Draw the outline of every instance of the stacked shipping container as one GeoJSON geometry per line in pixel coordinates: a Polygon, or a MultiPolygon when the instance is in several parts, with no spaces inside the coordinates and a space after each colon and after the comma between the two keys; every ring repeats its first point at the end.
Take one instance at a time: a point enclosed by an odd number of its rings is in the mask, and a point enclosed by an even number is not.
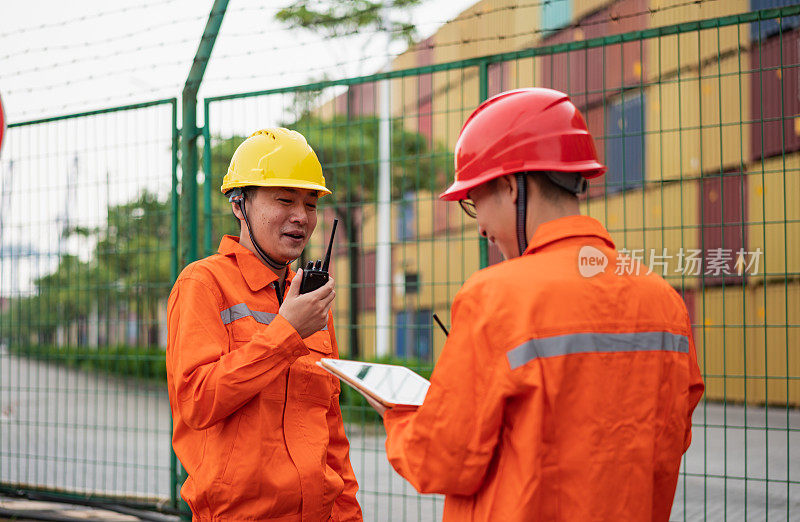
{"type": "MultiPolygon", "coordinates": [[[[598,47],[491,64],[488,73],[488,95],[515,87],[546,86],[567,91],[582,110],[602,160],[610,167],[608,175],[592,182],[582,209],[607,224],[619,248],[640,252],[646,265],[653,253],[670,255],[670,266],[663,274],[683,295],[696,326],[697,345],[707,378],[709,399],[800,404],[800,358],[786,347],[800,345],[800,331],[787,326],[800,323],[800,201],[800,31],[796,17],[779,22],[717,27],[675,35],[606,44],[598,47]],[[739,252],[762,253],[756,275],[744,273],[735,255],[739,252]],[[697,271],[678,270],[678,257],[696,251],[703,259],[697,271]],[[706,258],[719,250],[731,254],[715,271],[706,258]]],[[[542,45],[554,45],[782,5],[787,2],[748,0],[688,2],[681,0],[569,0],[527,4],[509,0],[483,0],[394,62],[397,69],[438,63],[542,45]]],[[[478,268],[473,222],[464,220],[457,208],[437,203],[435,190],[417,193],[415,244],[395,236],[393,272],[400,275],[413,266],[422,291],[412,297],[395,294],[395,311],[406,313],[409,308],[446,310],[458,285],[457,281],[478,268]],[[446,253],[444,262],[431,262],[435,252],[446,253]]],[[[474,67],[393,81],[393,112],[411,129],[423,133],[438,150],[452,150],[463,121],[479,101],[478,68],[474,67]]],[[[365,238],[374,239],[374,216],[365,216],[365,238]]],[[[491,249],[490,262],[500,261],[499,251],[491,249]]],[[[364,343],[369,354],[371,338],[365,334],[364,343]]],[[[442,345],[434,332],[434,351],[442,345]]]]}

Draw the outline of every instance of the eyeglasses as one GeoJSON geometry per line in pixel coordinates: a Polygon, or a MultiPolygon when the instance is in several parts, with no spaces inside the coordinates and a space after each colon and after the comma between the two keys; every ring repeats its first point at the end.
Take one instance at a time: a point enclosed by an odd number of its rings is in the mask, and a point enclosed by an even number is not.
{"type": "Polygon", "coordinates": [[[477,216],[476,207],[474,202],[470,199],[462,199],[458,201],[460,206],[467,215],[472,218],[476,218],[477,216]]]}

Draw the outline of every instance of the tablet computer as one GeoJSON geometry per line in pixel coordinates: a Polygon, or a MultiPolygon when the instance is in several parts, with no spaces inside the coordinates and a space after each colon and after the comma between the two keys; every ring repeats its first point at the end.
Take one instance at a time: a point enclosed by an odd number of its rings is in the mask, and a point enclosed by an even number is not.
{"type": "Polygon", "coordinates": [[[322,358],[317,364],[342,380],[364,395],[374,399],[383,405],[390,408],[401,407],[417,407],[422,404],[430,385],[429,381],[411,370],[401,366],[326,358],[322,358]]]}

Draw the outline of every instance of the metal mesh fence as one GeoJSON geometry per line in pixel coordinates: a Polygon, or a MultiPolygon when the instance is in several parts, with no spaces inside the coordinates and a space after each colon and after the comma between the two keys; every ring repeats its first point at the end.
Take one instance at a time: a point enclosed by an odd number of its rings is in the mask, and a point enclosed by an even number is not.
{"type": "Polygon", "coordinates": [[[164,387],[165,303],[177,266],[172,243],[173,212],[171,200],[176,162],[173,150],[176,105],[173,99],[164,101],[10,125],[2,163],[2,217],[0,311],[0,485],[54,491],[78,496],[121,497],[147,504],[169,497],[171,425],[164,387]]]}
{"type": "MultiPolygon", "coordinates": [[[[398,358],[423,368],[435,360],[445,338],[430,318],[433,311],[447,318],[451,300],[465,278],[481,267],[502,260],[497,249],[478,240],[474,226],[457,207],[438,201],[437,195],[452,176],[452,150],[465,117],[485,98],[512,88],[543,86],[566,91],[582,110],[609,172],[591,184],[581,210],[606,224],[619,248],[642,264],[612,267],[618,271],[658,271],[683,295],[691,315],[707,392],[695,416],[694,442],[685,459],[672,517],[678,519],[789,517],[798,508],[797,457],[791,450],[800,440],[798,347],[800,314],[798,195],[798,32],[791,8],[648,29],[664,22],[643,11],[624,18],[628,33],[605,37],[592,33],[592,23],[551,34],[535,49],[360,78],[206,100],[207,133],[211,144],[205,167],[217,188],[235,144],[255,129],[279,124],[302,131],[318,153],[335,196],[321,200],[322,217],[307,258],[319,258],[333,216],[345,222],[335,253],[334,273],[339,290],[335,315],[342,356],[371,359],[398,358]],[[380,152],[381,120],[390,131],[391,151],[380,152]],[[380,192],[381,163],[389,164],[390,190],[380,192]],[[383,213],[390,215],[389,228],[382,228],[383,213]]],[[[355,398],[343,397],[362,489],[360,498],[370,519],[435,519],[442,501],[416,496],[408,486],[391,478],[382,453],[382,431],[355,398]]],[[[228,208],[216,207],[216,193],[206,200],[208,252],[223,231],[231,231],[228,208]]]]}
{"type": "MultiPolygon", "coordinates": [[[[450,302],[465,279],[479,268],[501,261],[498,250],[478,237],[472,221],[436,196],[452,177],[452,150],[464,120],[484,98],[509,89],[539,85],[564,90],[581,109],[609,172],[591,183],[581,211],[605,223],[620,250],[641,262],[607,268],[619,271],[657,271],[683,295],[691,317],[707,394],[694,415],[693,443],[684,460],[671,519],[793,519],[800,511],[798,444],[800,440],[800,244],[800,75],[799,6],[678,24],[646,11],[622,17],[624,34],[595,33],[589,23],[552,33],[536,48],[479,58],[413,67],[371,76],[206,99],[199,228],[180,241],[197,243],[204,254],[214,253],[222,234],[239,232],[227,202],[217,191],[236,145],[256,129],[281,125],[303,132],[319,156],[333,194],[321,200],[318,227],[300,263],[321,257],[334,216],[340,220],[332,270],[338,289],[334,316],[341,357],[399,361],[427,374],[435,362],[445,338],[430,317],[435,312],[448,323],[450,302]]],[[[141,386],[123,390],[109,384],[110,361],[154,361],[156,356],[118,354],[109,332],[98,348],[79,344],[96,325],[111,332],[133,323],[155,327],[154,333],[133,336],[139,346],[164,348],[161,319],[147,313],[162,305],[172,279],[163,280],[157,260],[177,249],[177,238],[159,227],[160,241],[149,243],[153,223],[134,228],[133,242],[104,253],[131,278],[80,272],[105,238],[123,233],[112,213],[127,210],[126,227],[135,222],[142,206],[140,184],[156,177],[168,192],[170,136],[166,107],[133,110],[135,115],[157,114],[163,138],[144,138],[133,122],[114,144],[85,139],[84,152],[120,162],[119,170],[71,168],[73,133],[51,123],[12,127],[4,180],[13,179],[11,202],[4,226],[3,303],[2,406],[15,408],[0,422],[1,483],[61,488],[80,493],[94,491],[88,480],[100,462],[118,470],[97,492],[176,499],[177,470],[169,471],[169,422],[147,416],[167,408],[163,393],[137,409],[125,400],[149,396],[141,386]],[[85,199],[96,214],[66,213],[70,226],[64,226],[57,197],[69,192],[71,175],[83,180],[89,194],[110,188],[117,197],[68,196],[67,202],[85,199]],[[104,374],[82,373],[88,381],[71,381],[74,370],[56,364],[82,353],[103,354],[104,374]],[[34,394],[66,393],[64,407],[44,400],[49,410],[20,414],[34,394]],[[62,443],[61,435],[81,429],[99,432],[99,453],[86,441],[62,443]],[[77,305],[62,305],[56,283],[78,290],[77,305]],[[30,167],[38,176],[21,176],[23,162],[43,161],[45,155],[60,167],[30,167]],[[29,196],[40,189],[52,195],[52,204],[29,196]],[[26,373],[17,361],[38,365],[35,373],[26,373]],[[137,147],[156,141],[166,145],[149,151],[137,147]],[[23,304],[40,313],[23,318],[23,304]],[[63,235],[76,226],[90,230],[63,235]],[[96,418],[110,410],[106,425],[96,418]]],[[[343,387],[342,403],[366,520],[432,520],[441,517],[442,498],[419,495],[391,471],[383,451],[383,428],[360,397],[343,387]]],[[[111,140],[101,121],[120,126],[119,113],[88,119],[97,135],[111,140]]],[[[164,223],[172,223],[165,191],[155,193],[164,223]]]]}

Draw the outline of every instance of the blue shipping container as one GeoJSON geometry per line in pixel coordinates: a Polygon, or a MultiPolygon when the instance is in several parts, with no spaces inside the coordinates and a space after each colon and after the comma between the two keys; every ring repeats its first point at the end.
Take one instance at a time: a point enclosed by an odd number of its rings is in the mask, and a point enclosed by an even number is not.
{"type": "Polygon", "coordinates": [[[641,187],[643,183],[645,166],[644,113],[644,95],[625,95],[619,100],[609,104],[606,113],[604,143],[605,157],[608,168],[606,176],[606,186],[609,193],[641,187]]]}
{"type": "Polygon", "coordinates": [[[570,24],[573,12],[572,5],[573,0],[543,0],[542,5],[541,29],[545,31],[556,31],[570,24]]]}
{"type": "Polygon", "coordinates": [[[423,310],[398,312],[395,316],[395,355],[399,358],[415,358],[426,360],[430,359],[432,340],[431,330],[432,326],[432,313],[428,308],[423,310]]]}
{"type": "MultiPolygon", "coordinates": [[[[752,41],[756,41],[789,29],[795,28],[800,26],[800,16],[786,17],[788,18],[767,20],[751,23],[751,37],[752,41]]],[[[750,12],[759,10],[779,8],[788,6],[797,5],[797,0],[750,0],[750,12]]]]}

